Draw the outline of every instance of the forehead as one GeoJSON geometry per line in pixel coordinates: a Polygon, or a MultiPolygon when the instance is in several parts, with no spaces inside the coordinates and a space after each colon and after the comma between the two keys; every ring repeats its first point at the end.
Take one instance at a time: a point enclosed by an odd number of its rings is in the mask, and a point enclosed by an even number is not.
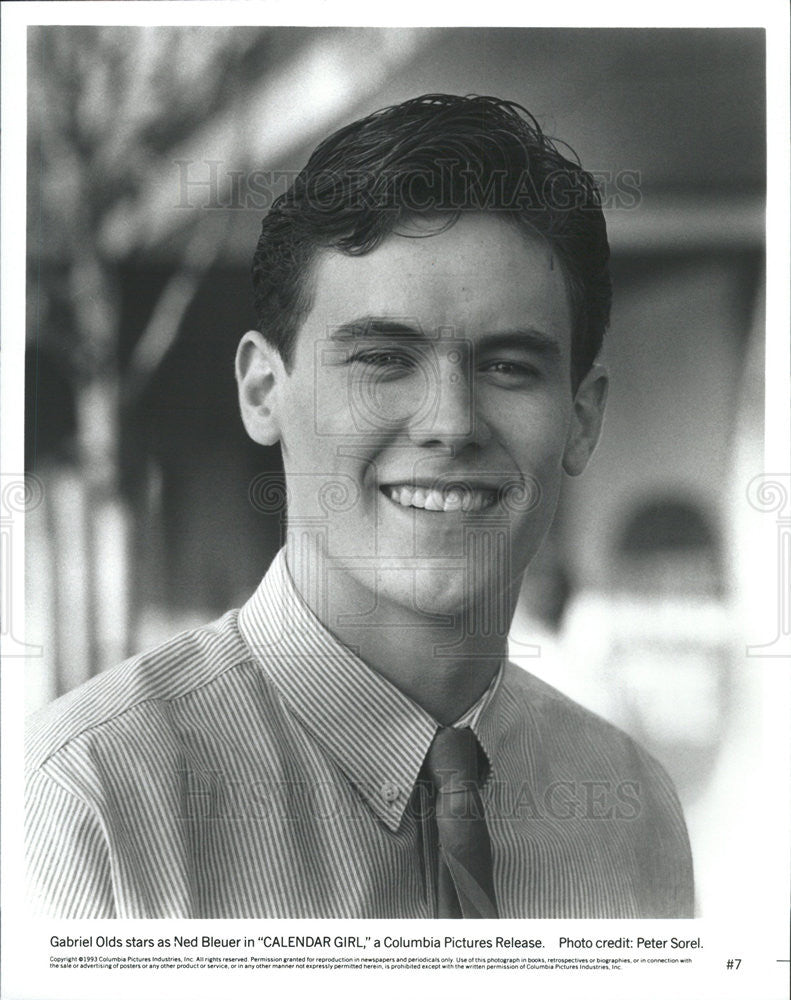
{"type": "Polygon", "coordinates": [[[540,238],[530,236],[496,215],[465,215],[444,231],[436,231],[443,224],[434,219],[430,225],[416,223],[387,237],[378,248],[365,255],[351,256],[332,251],[321,253],[313,267],[313,305],[305,327],[329,329],[369,314],[416,321],[427,334],[436,334],[439,329],[473,340],[483,333],[530,326],[557,337],[563,350],[570,349],[571,311],[565,277],[548,244],[540,238]]]}

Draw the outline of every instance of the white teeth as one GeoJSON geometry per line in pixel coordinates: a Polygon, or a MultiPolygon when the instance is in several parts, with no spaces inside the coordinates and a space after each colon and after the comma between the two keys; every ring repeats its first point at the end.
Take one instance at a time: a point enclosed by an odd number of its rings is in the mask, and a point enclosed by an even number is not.
{"type": "Polygon", "coordinates": [[[463,508],[464,494],[460,491],[456,489],[451,489],[445,494],[444,501],[444,510],[455,510],[463,508]]]}
{"type": "Polygon", "coordinates": [[[443,496],[441,492],[437,490],[430,490],[427,495],[424,506],[427,510],[441,511],[445,509],[443,496]]]}
{"type": "Polygon", "coordinates": [[[496,494],[493,490],[452,487],[446,491],[411,486],[406,484],[385,487],[385,491],[392,501],[402,506],[439,512],[450,512],[454,511],[477,512],[493,505],[496,501],[496,494]]]}

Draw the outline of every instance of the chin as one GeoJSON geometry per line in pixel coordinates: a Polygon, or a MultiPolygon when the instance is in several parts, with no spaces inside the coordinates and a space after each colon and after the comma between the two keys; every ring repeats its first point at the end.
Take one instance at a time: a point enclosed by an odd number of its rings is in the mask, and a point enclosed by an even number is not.
{"type": "Polygon", "coordinates": [[[465,621],[464,631],[468,634],[478,633],[487,635],[498,634],[506,635],[509,629],[512,609],[510,597],[510,589],[506,581],[490,577],[479,578],[466,567],[457,569],[422,570],[415,574],[412,591],[409,596],[412,605],[421,616],[452,616],[452,622],[447,627],[456,628],[465,621]]]}

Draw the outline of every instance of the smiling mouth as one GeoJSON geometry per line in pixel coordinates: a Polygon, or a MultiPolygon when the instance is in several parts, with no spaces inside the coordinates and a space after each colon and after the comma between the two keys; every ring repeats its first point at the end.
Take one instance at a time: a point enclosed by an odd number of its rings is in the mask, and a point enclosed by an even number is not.
{"type": "Polygon", "coordinates": [[[462,485],[456,485],[443,489],[429,488],[404,484],[382,486],[382,492],[392,501],[400,506],[436,512],[480,512],[495,505],[497,501],[497,491],[492,489],[470,487],[462,485]]]}

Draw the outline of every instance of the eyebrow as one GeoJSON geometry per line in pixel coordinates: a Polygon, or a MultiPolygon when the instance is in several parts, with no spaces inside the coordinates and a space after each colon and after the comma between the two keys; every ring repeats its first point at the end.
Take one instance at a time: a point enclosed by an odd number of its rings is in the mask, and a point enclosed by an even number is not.
{"type": "MultiPolygon", "coordinates": [[[[432,340],[437,338],[427,337],[419,323],[389,317],[371,316],[363,316],[333,328],[330,338],[335,340],[376,339],[394,338],[432,340]]],[[[551,356],[561,356],[561,349],[559,341],[549,334],[531,327],[525,327],[485,333],[475,343],[476,351],[487,350],[527,348],[532,351],[551,356]]]]}
{"type": "Polygon", "coordinates": [[[342,340],[349,340],[363,338],[412,337],[416,338],[427,339],[420,325],[412,322],[401,321],[393,318],[372,316],[364,316],[332,328],[331,339],[342,340]]]}
{"type": "Polygon", "coordinates": [[[523,348],[551,357],[560,357],[562,352],[559,341],[545,332],[530,328],[519,328],[511,330],[494,332],[490,334],[484,334],[479,342],[478,350],[516,349],[523,348]]]}

